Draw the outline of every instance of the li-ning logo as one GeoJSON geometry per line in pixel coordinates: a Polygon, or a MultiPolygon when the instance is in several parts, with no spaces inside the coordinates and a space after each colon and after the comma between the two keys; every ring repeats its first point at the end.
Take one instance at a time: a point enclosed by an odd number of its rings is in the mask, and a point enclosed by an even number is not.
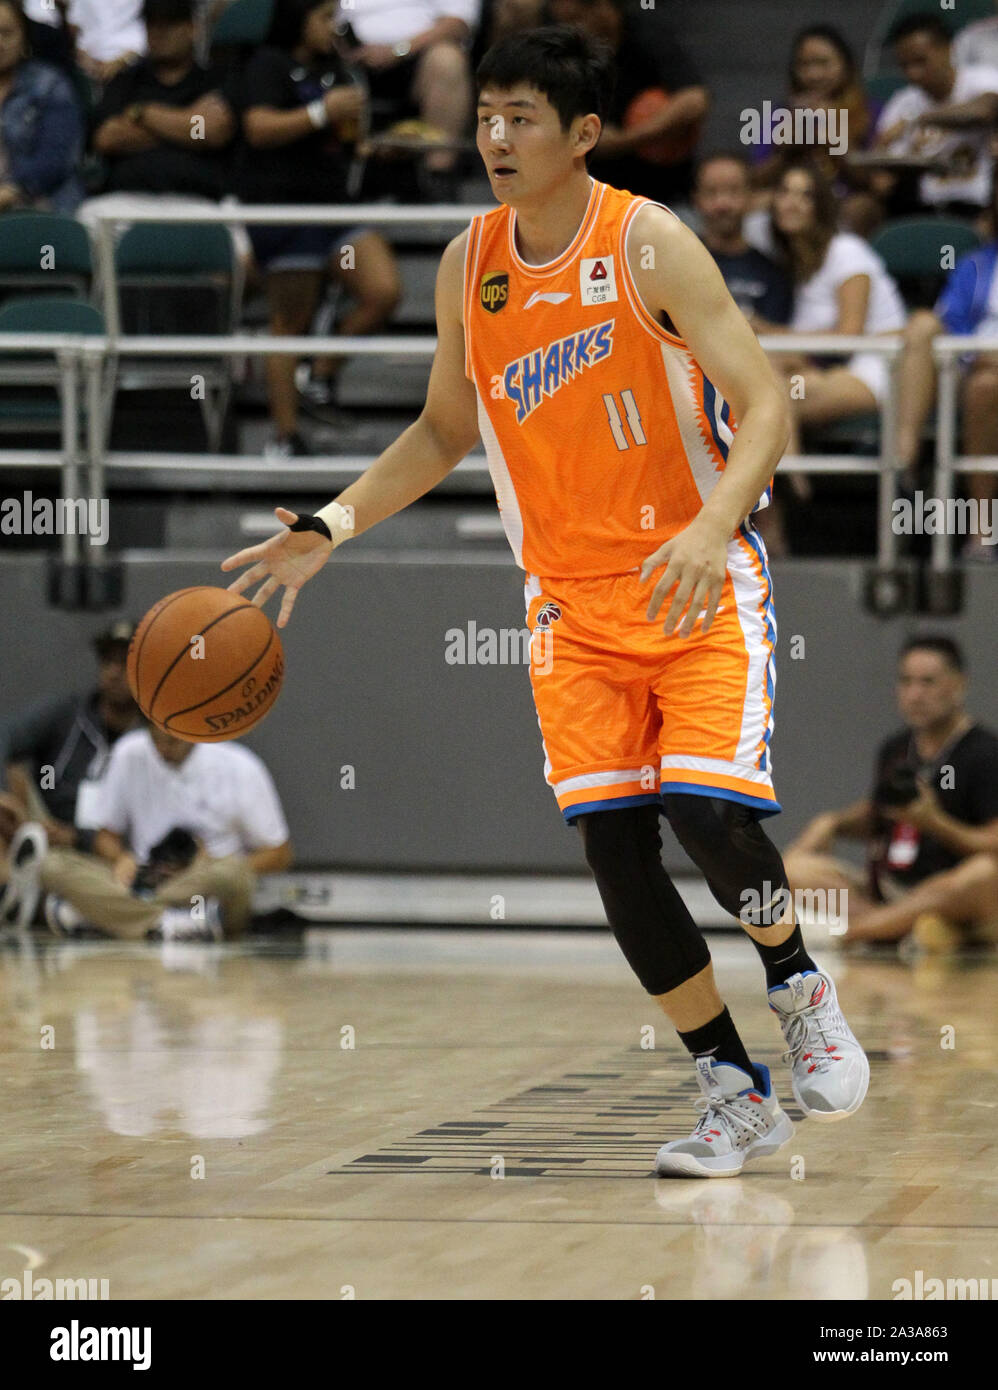
{"type": "Polygon", "coordinates": [[[544,629],[549,628],[551,624],[561,618],[562,611],[559,605],[553,601],[547,601],[541,607],[536,615],[535,626],[544,629]]]}
{"type": "Polygon", "coordinates": [[[572,379],[585,368],[593,366],[611,354],[613,349],[612,332],[616,321],[612,319],[591,328],[567,336],[509,363],[503,373],[504,394],[516,404],[516,420],[519,425],[539,405],[545,396],[552,396],[566,382],[572,379]]]}
{"type": "Polygon", "coordinates": [[[489,313],[496,314],[506,305],[508,298],[508,285],[509,277],[507,272],[489,272],[484,275],[480,282],[480,303],[489,313]]]}

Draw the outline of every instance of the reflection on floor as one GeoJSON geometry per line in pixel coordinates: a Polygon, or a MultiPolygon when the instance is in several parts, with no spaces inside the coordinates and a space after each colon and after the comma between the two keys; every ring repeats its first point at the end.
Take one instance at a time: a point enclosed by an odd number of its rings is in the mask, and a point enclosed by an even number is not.
{"type": "MultiPolygon", "coordinates": [[[[111,1298],[893,1298],[896,1280],[991,1279],[998,1200],[993,960],[826,959],[849,1017],[872,1057],[869,1100],[853,1119],[830,1127],[801,1120],[789,1148],[729,1181],[660,1180],[652,1172],[657,1146],[691,1129],[696,1085],[675,1036],[603,933],[308,929],[302,935],[215,948],[8,940],[0,948],[0,1031],[5,1122],[0,1139],[0,1279],[106,1278],[111,1298]]],[[[727,935],[710,940],[721,987],[753,1055],[770,1064],[788,1113],[799,1120],[757,961],[747,942],[727,935]]]]}

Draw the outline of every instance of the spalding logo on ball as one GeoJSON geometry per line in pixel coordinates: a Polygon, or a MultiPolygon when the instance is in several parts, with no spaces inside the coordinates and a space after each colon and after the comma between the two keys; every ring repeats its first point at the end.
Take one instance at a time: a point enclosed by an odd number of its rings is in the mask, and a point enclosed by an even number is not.
{"type": "Polygon", "coordinates": [[[163,731],[190,742],[215,742],[238,738],[260,723],[273,707],[281,690],[285,660],[280,637],[267,615],[248,600],[223,588],[203,586],[184,589],[164,597],[145,614],[129,645],[126,674],[132,694],[143,713],[163,731]]]}

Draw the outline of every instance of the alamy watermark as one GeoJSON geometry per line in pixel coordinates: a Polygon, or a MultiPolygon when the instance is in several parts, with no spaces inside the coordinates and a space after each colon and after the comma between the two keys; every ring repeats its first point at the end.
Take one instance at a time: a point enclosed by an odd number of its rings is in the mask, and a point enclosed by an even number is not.
{"type": "Polygon", "coordinates": [[[747,889],[740,894],[739,917],[744,926],[767,927],[780,923],[792,907],[797,920],[803,919],[826,925],[830,935],[836,936],[846,934],[848,919],[848,889],[823,888],[790,890],[787,886],[778,889],[768,880],[762,884],[762,891],[747,889]]]}
{"type": "Polygon", "coordinates": [[[923,491],[917,490],[912,498],[898,498],[892,504],[892,531],[899,535],[925,534],[930,535],[979,535],[985,545],[995,545],[998,541],[994,500],[987,500],[926,497],[923,491]]]}
{"type": "Polygon", "coordinates": [[[31,1269],[26,1269],[20,1277],[9,1277],[0,1279],[0,1300],[25,1301],[83,1301],[97,1301],[110,1299],[108,1278],[59,1278],[53,1279],[36,1277],[31,1269]]]}
{"type": "Polygon", "coordinates": [[[998,1277],[988,1276],[977,1278],[953,1278],[927,1277],[921,1269],[914,1271],[914,1279],[900,1278],[895,1280],[891,1287],[894,1300],[908,1300],[921,1301],[948,1300],[991,1301],[998,1300],[998,1277]]]}
{"type": "Polygon", "coordinates": [[[528,628],[493,628],[479,625],[473,620],[468,620],[463,628],[449,628],[444,635],[445,644],[444,657],[447,665],[530,665],[537,674],[549,674],[553,666],[553,632],[547,627],[538,626],[533,635],[528,628]]]}
{"type": "Polygon", "coordinates": [[[844,108],[775,107],[771,101],[765,100],[761,109],[745,108],[740,113],[741,126],[740,139],[743,144],[757,146],[761,144],[826,147],[831,155],[840,156],[848,153],[848,110],[844,108]]]}
{"type": "Polygon", "coordinates": [[[39,536],[73,534],[86,536],[91,545],[106,545],[109,537],[109,504],[107,499],[83,498],[37,498],[28,490],[19,497],[8,497],[0,500],[0,535],[22,535],[39,536]]]}

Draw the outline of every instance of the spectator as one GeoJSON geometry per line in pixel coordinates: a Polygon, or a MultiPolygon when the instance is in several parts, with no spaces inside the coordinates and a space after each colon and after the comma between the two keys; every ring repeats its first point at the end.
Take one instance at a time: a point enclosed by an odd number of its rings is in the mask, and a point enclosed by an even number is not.
{"type": "Polygon", "coordinates": [[[910,84],[889,98],[877,124],[874,147],[890,155],[937,159],[946,169],[903,176],[883,170],[873,175],[875,191],[886,201],[887,211],[893,216],[926,210],[977,220],[991,203],[992,162],[989,128],[998,118],[998,68],[953,65],[951,36],[939,15],[917,14],[901,22],[892,33],[897,60],[910,84]]]}
{"type": "MultiPolygon", "coordinates": [[[[932,351],[933,340],[941,333],[984,339],[998,339],[998,187],[996,183],[992,217],[995,230],[986,246],[961,257],[952,271],[933,310],[916,310],[907,324],[899,378],[897,458],[911,488],[915,485],[923,429],[934,403],[936,391],[936,369],[932,351]]],[[[998,352],[969,353],[962,358],[961,407],[962,454],[972,456],[998,455],[998,352]]],[[[980,508],[993,503],[994,474],[972,472],[967,479],[970,492],[980,508]]],[[[970,535],[963,546],[963,558],[990,562],[995,560],[995,546],[987,544],[981,535],[970,535]]]]}
{"type": "Polygon", "coordinates": [[[961,29],[954,39],[952,54],[954,63],[958,66],[985,66],[998,69],[998,16],[973,22],[961,29]]]}
{"type": "MultiPolygon", "coordinates": [[[[809,157],[831,185],[840,203],[840,226],[867,236],[879,218],[879,206],[869,191],[870,175],[851,168],[843,156],[847,151],[865,148],[873,131],[873,117],[870,104],[862,85],[853,52],[840,32],[832,26],[820,24],[802,30],[793,41],[789,67],[787,104],[772,111],[770,127],[763,132],[762,142],[752,150],[758,164],[755,184],[765,192],[761,206],[769,206],[772,192],[787,164],[809,157]],[[775,124],[785,109],[825,112],[824,132],[828,138],[822,143],[790,144],[774,143],[775,124]]],[[[809,135],[821,133],[815,116],[815,125],[804,128],[809,135]]]]}
{"type": "Polygon", "coordinates": [[[66,21],[69,0],[24,0],[23,7],[27,21],[32,54],[38,59],[72,71],[76,66],[73,39],[66,21]]]}
{"type": "Polygon", "coordinates": [[[145,0],[143,9],[148,31],[148,56],[136,62],[109,84],[95,116],[94,147],[107,164],[105,197],[89,200],[80,211],[81,220],[91,222],[99,211],[115,211],[126,217],[129,211],[167,198],[174,207],[180,194],[189,199],[218,201],[228,190],[230,175],[226,151],[237,129],[231,94],[218,71],[200,66],[195,60],[192,0],[145,0]]]}
{"type": "Polygon", "coordinates": [[[792,308],[792,288],[789,276],[768,257],[749,245],[743,234],[743,224],[751,203],[750,166],[743,154],[735,152],[709,155],[698,164],[694,194],[694,205],[701,220],[701,237],[717,263],[732,297],[749,319],[782,325],[788,323],[792,308]]]}
{"type": "Polygon", "coordinates": [[[609,45],[614,52],[618,78],[605,125],[588,167],[593,177],[623,189],[677,206],[688,203],[693,183],[693,156],[702,121],[709,107],[709,95],[700,75],[671,30],[655,15],[650,17],[632,9],[627,0],[549,0],[548,17],[555,23],[576,23],[609,45]],[[640,95],[656,88],[665,90],[670,100],[637,123],[627,117],[630,106],[640,95]]]}
{"type": "MultiPolygon", "coordinates": [[[[878,255],[856,234],[836,231],[837,210],[832,189],[809,162],[786,169],[775,193],[772,214],[772,236],[794,283],[794,309],[788,329],[756,319],[752,324],[761,333],[815,333],[848,335],[897,333],[905,326],[906,313],[898,288],[878,255]]],[[[774,366],[787,377],[792,425],[788,454],[799,454],[801,429],[877,410],[885,396],[888,374],[885,358],[873,353],[861,353],[825,366],[809,358],[774,356],[774,366]]],[[[780,497],[774,492],[774,504],[759,516],[759,524],[772,554],[787,553],[780,497]]],[[[791,475],[791,483],[800,500],[808,500],[811,491],[803,475],[791,475]]]]}
{"type": "MultiPolygon", "coordinates": [[[[354,0],[340,7],[349,44],[344,50],[347,60],[363,68],[372,100],[416,106],[430,136],[437,133],[452,144],[468,136],[472,105],[472,86],[469,53],[480,18],[481,0],[354,0]]],[[[421,165],[422,192],[429,201],[455,202],[458,153],[455,149],[429,150],[421,165]]]]}
{"type": "Polygon", "coordinates": [[[966,680],[963,657],[955,642],[945,636],[915,636],[905,644],[899,657],[897,699],[904,728],[880,745],[872,794],[846,808],[817,816],[783,854],[790,886],[797,892],[822,888],[848,891],[848,927],[844,941],[898,941],[914,930],[916,942],[956,944],[981,936],[993,941],[998,927],[998,737],[965,712],[966,680]],[[838,836],[865,842],[867,862],[865,874],[830,853],[838,836]]]}
{"type": "Polygon", "coordinates": [[[46,918],[54,931],[72,933],[87,927],[130,940],[158,932],[166,939],[214,939],[241,934],[249,919],[256,876],[287,869],[292,856],[287,826],[273,780],[259,756],[236,743],[190,744],[149,725],[126,734],[116,743],[98,793],[95,815],[100,827],[95,836],[96,859],[72,849],[48,847],[42,827],[23,826],[19,836],[33,851],[24,875],[30,874],[47,891],[46,918]]]}
{"type": "Polygon", "coordinates": [[[72,214],[84,195],[80,171],[84,138],[83,123],[76,96],[67,77],[58,68],[31,58],[28,24],[20,0],[0,0],[0,213],[18,207],[72,214]]]}
{"type": "Polygon", "coordinates": [[[142,0],[68,0],[67,23],[74,34],[77,63],[85,74],[100,85],[106,84],[146,52],[146,32],[142,17],[142,0]]]}
{"type": "Polygon", "coordinates": [[[491,46],[507,36],[525,29],[545,24],[545,0],[494,0],[491,4],[487,1],[483,8],[482,23],[476,48],[480,48],[482,55],[491,46]]]}
{"type": "MultiPolygon", "coordinates": [[[[53,846],[92,852],[94,833],[98,827],[94,817],[96,791],[105,772],[111,749],[119,737],[138,726],[141,716],[128,687],[126,672],[127,651],[135,626],[122,619],[97,636],[94,645],[98,660],[98,687],[87,694],[56,698],[31,707],[13,721],[8,731],[5,761],[8,792],[0,798],[0,843],[3,873],[7,875],[6,850],[16,831],[26,822],[40,822],[53,846]]],[[[29,923],[37,902],[21,896],[16,873],[11,875],[0,913],[8,919],[15,910],[22,925],[29,923]]]]}
{"type": "MultiPolygon", "coordinates": [[[[244,73],[242,95],[244,139],[239,176],[240,195],[248,203],[291,204],[329,204],[346,202],[348,168],[366,95],[336,48],[334,0],[287,0],[275,14],[269,46],[253,54],[244,73]]],[[[249,231],[256,259],[265,276],[271,333],[298,337],[309,332],[327,273],[344,284],[356,302],[336,326],[339,334],[371,334],[391,316],[403,292],[391,248],[375,230],[342,225],[334,226],[254,226],[249,231]]],[[[295,380],[296,360],[288,355],[273,355],[267,364],[270,406],[277,437],[264,450],[271,458],[307,454],[308,448],[298,429],[299,398],[295,380]]],[[[312,405],[331,405],[335,397],[335,377],[342,364],[339,359],[326,359],[317,370],[310,395],[312,405]]]]}

